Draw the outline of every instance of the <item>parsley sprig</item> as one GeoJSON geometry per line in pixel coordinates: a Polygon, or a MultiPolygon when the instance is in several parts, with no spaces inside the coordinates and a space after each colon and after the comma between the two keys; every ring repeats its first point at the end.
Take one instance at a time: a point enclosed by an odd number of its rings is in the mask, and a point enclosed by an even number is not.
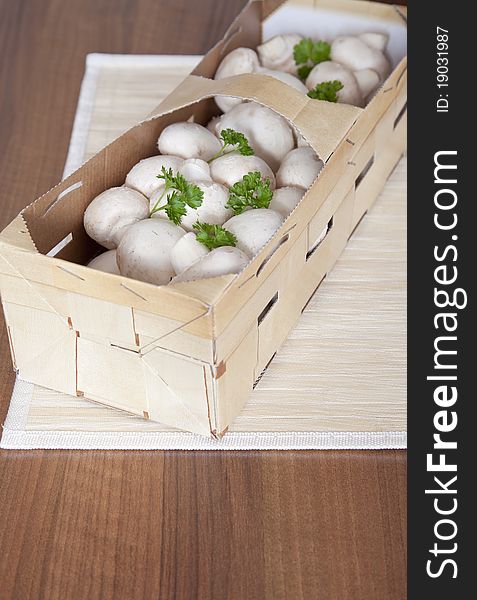
{"type": "Polygon", "coordinates": [[[311,98],[336,103],[338,99],[337,92],[343,89],[343,85],[341,81],[337,80],[327,81],[317,84],[315,88],[309,91],[307,95],[311,98]]]}
{"type": "Polygon", "coordinates": [[[224,246],[236,246],[237,240],[234,234],[224,228],[220,225],[200,222],[198,221],[192,226],[196,231],[196,239],[210,250],[224,246]]]}
{"type": "Polygon", "coordinates": [[[241,214],[247,207],[258,208],[268,208],[272,198],[273,193],[270,187],[270,179],[262,180],[262,174],[258,171],[254,171],[246,174],[242,179],[234,184],[229,190],[229,198],[226,206],[230,208],[237,214],[241,214]]]}
{"type": "Polygon", "coordinates": [[[182,217],[186,215],[187,207],[197,209],[202,203],[204,193],[198,186],[187,181],[183,175],[179,173],[174,174],[171,168],[167,169],[163,166],[161,172],[157,177],[160,179],[164,179],[165,187],[163,192],[158,199],[150,212],[150,217],[158,211],[164,210],[171,221],[177,225],[181,223],[182,217]],[[166,203],[160,205],[165,195],[166,197],[166,203]]]}
{"type": "Polygon", "coordinates": [[[314,66],[324,61],[330,60],[331,50],[330,44],[321,40],[315,42],[310,38],[304,38],[299,43],[294,46],[293,53],[295,62],[298,67],[298,75],[303,81],[307,78],[314,66]]]}
{"type": "Polygon", "coordinates": [[[254,155],[254,151],[250,146],[248,140],[244,134],[229,128],[227,128],[221,131],[220,136],[223,143],[221,150],[214,155],[208,162],[210,163],[221,156],[237,151],[242,155],[247,156],[254,155]]]}

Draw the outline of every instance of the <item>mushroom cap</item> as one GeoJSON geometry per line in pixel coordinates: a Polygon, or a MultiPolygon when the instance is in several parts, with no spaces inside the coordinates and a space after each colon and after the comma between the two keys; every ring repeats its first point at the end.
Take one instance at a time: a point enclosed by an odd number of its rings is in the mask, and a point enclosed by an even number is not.
{"type": "Polygon", "coordinates": [[[242,47],[240,47],[233,50],[226,55],[221,62],[218,67],[215,74],[214,79],[218,80],[235,75],[254,72],[260,65],[257,54],[253,49],[242,47]]]}
{"type": "Polygon", "coordinates": [[[117,261],[121,275],[142,281],[159,285],[168,283],[175,273],[170,258],[172,247],[186,233],[182,228],[162,219],[146,219],[135,224],[127,229],[117,249],[117,261]]]}
{"type": "Polygon", "coordinates": [[[269,206],[269,209],[274,210],[286,218],[298,204],[305,193],[303,188],[287,186],[287,187],[278,188],[274,190],[272,199],[269,206]]]}
{"type": "Polygon", "coordinates": [[[234,152],[223,156],[213,161],[210,168],[211,175],[213,180],[229,188],[242,179],[249,172],[259,171],[262,175],[262,179],[270,179],[270,189],[275,189],[275,176],[271,169],[265,161],[256,155],[244,156],[234,152]]]}
{"type": "Polygon", "coordinates": [[[271,109],[254,102],[247,102],[237,106],[222,116],[217,126],[218,133],[224,129],[231,128],[244,134],[247,138],[256,155],[262,158],[275,172],[283,158],[294,146],[294,141],[292,129],[285,119],[271,109]]]}
{"type": "Polygon", "coordinates": [[[214,116],[208,123],[206,127],[210,131],[215,135],[216,135],[217,127],[218,123],[220,120],[222,115],[217,115],[219,116],[214,116]]]}
{"type": "Polygon", "coordinates": [[[358,37],[363,41],[369,46],[374,48],[382,52],[384,52],[386,48],[389,37],[387,34],[372,32],[368,32],[359,35],[358,37]]]}
{"type": "Polygon", "coordinates": [[[270,76],[282,81],[292,87],[296,89],[296,90],[305,94],[308,92],[308,88],[294,75],[288,72],[277,70],[270,69],[261,67],[256,71],[259,73],[270,76]]]}
{"type": "Polygon", "coordinates": [[[166,154],[178,156],[184,159],[197,158],[207,161],[220,151],[222,146],[219,140],[205,127],[197,123],[185,122],[178,122],[167,126],[161,133],[158,139],[158,148],[161,154],[166,154]]]}
{"type": "Polygon", "coordinates": [[[299,147],[289,152],[284,159],[277,173],[277,183],[278,187],[300,187],[306,190],[310,187],[323,167],[323,162],[319,159],[314,150],[310,147],[299,147]]]}
{"type": "Polygon", "coordinates": [[[231,218],[224,224],[224,228],[234,234],[237,239],[237,247],[250,256],[254,256],[269,240],[284,221],[284,217],[279,213],[270,209],[254,209],[244,212],[231,218]]]}
{"type": "Polygon", "coordinates": [[[199,259],[209,253],[209,250],[201,243],[197,239],[195,233],[188,232],[179,239],[173,247],[171,251],[170,257],[173,268],[177,275],[186,269],[199,259]]]}
{"type": "Polygon", "coordinates": [[[361,69],[363,70],[354,71],[354,75],[356,79],[362,95],[365,99],[378,87],[380,80],[379,76],[377,72],[371,69],[361,69]]]}
{"type": "Polygon", "coordinates": [[[85,230],[91,238],[106,248],[113,249],[117,247],[128,226],[148,217],[149,211],[149,204],[147,198],[135,190],[123,186],[109,189],[96,196],[85,210],[83,219],[85,230]]]}
{"type": "Polygon", "coordinates": [[[217,277],[228,274],[233,274],[238,273],[243,270],[250,260],[248,256],[238,248],[230,246],[224,246],[212,250],[194,263],[171,281],[174,283],[184,281],[190,281],[207,278],[217,277]]]}
{"type": "Polygon", "coordinates": [[[317,84],[327,81],[339,80],[343,84],[343,88],[337,92],[338,102],[349,104],[356,106],[362,106],[363,102],[363,97],[357,80],[352,71],[335,61],[325,61],[316,65],[309,74],[306,80],[306,85],[310,90],[315,88],[317,84]]]}
{"type": "MultiPolygon", "coordinates": [[[[214,79],[219,80],[228,77],[241,74],[254,72],[260,66],[258,57],[255,51],[249,48],[240,47],[232,51],[224,57],[216,71],[214,79]]],[[[223,112],[227,112],[237,105],[242,103],[243,99],[223,96],[216,96],[215,99],[217,105],[223,112]]]]}
{"type": "Polygon", "coordinates": [[[97,256],[90,261],[87,266],[93,269],[101,271],[119,275],[120,274],[119,269],[117,265],[116,253],[116,249],[112,249],[102,253],[97,256]]]}
{"type": "Polygon", "coordinates": [[[390,68],[389,62],[383,52],[369,45],[359,37],[349,36],[340,36],[333,41],[331,47],[331,60],[338,62],[347,67],[352,71],[367,69],[371,69],[377,72],[382,82],[389,72],[390,68]]]}
{"type": "Polygon", "coordinates": [[[297,67],[293,55],[293,47],[303,39],[301,35],[295,34],[281,34],[273,37],[257,47],[257,52],[262,66],[269,69],[274,69],[287,72],[296,75],[297,71],[297,67]]]}
{"type": "Polygon", "coordinates": [[[179,168],[179,172],[189,181],[207,180],[211,180],[209,164],[205,161],[201,159],[197,158],[191,158],[185,160],[181,167],[179,168]]]}
{"type": "Polygon", "coordinates": [[[234,214],[232,209],[226,207],[229,195],[228,190],[225,186],[213,181],[196,181],[195,184],[204,192],[202,203],[196,210],[188,207],[181,224],[185,229],[192,230],[195,223],[199,221],[211,224],[217,224],[221,225],[234,214]]]}
{"type": "Polygon", "coordinates": [[[217,95],[214,99],[219,109],[224,113],[226,113],[236,106],[243,103],[244,101],[242,98],[217,95]]]}
{"type": "MultiPolygon", "coordinates": [[[[214,224],[222,224],[233,215],[233,211],[226,207],[229,195],[226,187],[212,180],[208,181],[193,181],[202,190],[203,194],[202,204],[196,209],[186,206],[186,213],[182,218],[181,227],[189,231],[193,231],[193,225],[198,221],[214,224]]],[[[150,198],[150,209],[151,211],[164,190],[164,185],[150,198]]],[[[164,210],[152,214],[152,218],[163,219],[169,220],[164,210]]],[[[165,196],[161,204],[167,201],[165,196]]]]}
{"type": "Polygon", "coordinates": [[[167,169],[171,168],[176,173],[183,163],[183,159],[177,156],[165,155],[160,155],[147,158],[142,160],[131,169],[126,177],[125,185],[130,188],[136,190],[149,197],[153,194],[155,190],[161,186],[162,180],[156,177],[160,174],[163,166],[167,169]]]}

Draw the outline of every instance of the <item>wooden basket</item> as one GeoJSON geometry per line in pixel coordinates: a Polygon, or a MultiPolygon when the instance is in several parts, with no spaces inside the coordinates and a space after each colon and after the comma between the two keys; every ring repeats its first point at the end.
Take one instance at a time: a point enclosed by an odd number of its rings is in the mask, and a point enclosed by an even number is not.
{"type": "MultiPolygon", "coordinates": [[[[365,109],[312,100],[279,81],[263,75],[243,75],[216,82],[206,77],[215,71],[225,46],[251,45],[260,26],[259,1],[250,3],[223,39],[153,115],[124,134],[54,188],[24,209],[0,236],[0,286],[14,367],[22,379],[65,393],[82,396],[191,432],[220,438],[249,397],[253,386],[297,321],[308,302],[341,253],[355,227],[376,198],[406,145],[406,60],[397,65],[382,88],[365,109]],[[172,122],[191,119],[204,124],[217,112],[213,96],[219,94],[255,100],[280,113],[300,131],[326,164],[307,194],[275,235],[240,274],[161,287],[90,269],[84,265],[99,249],[87,236],[82,225],[83,212],[91,200],[104,189],[122,184],[129,169],[141,159],[157,153],[156,142],[161,130],[172,122]],[[326,225],[328,235],[318,244],[314,243],[326,225]],[[230,32],[238,24],[240,34],[232,39],[230,32]]],[[[400,19],[396,12],[388,12],[389,18],[400,19]]]]}

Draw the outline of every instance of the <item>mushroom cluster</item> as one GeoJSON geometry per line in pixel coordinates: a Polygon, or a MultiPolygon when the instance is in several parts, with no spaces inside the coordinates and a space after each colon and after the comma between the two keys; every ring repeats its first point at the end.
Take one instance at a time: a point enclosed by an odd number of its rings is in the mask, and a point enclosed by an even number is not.
{"type": "MultiPolygon", "coordinates": [[[[191,122],[178,122],[166,126],[157,140],[158,155],[145,158],[131,168],[122,186],[108,189],[93,199],[84,213],[84,226],[88,235],[107,250],[88,263],[92,268],[159,285],[239,273],[270,239],[297,205],[318,175],[324,164],[304,138],[278,113],[253,101],[217,96],[215,100],[222,113],[205,126],[191,122]]],[[[340,36],[331,42],[315,41],[296,34],[279,35],[258,46],[257,51],[247,48],[236,48],[223,59],[214,76],[218,79],[244,73],[262,73],[279,79],[313,98],[362,106],[385,78],[390,68],[385,52],[387,36],[377,33],[366,33],[356,36],[340,36]]]]}
{"type": "Polygon", "coordinates": [[[165,127],[158,139],[157,146],[160,154],[142,160],[130,169],[123,186],[108,189],[94,198],[84,213],[84,227],[90,237],[107,249],[88,264],[92,268],[159,285],[205,278],[240,272],[268,241],[299,202],[324,165],[310,146],[297,145],[295,133],[289,123],[274,111],[255,102],[238,103],[206,126],[189,122],[178,122],[165,127]]]}
{"type": "MultiPolygon", "coordinates": [[[[313,98],[330,101],[351,104],[359,107],[363,107],[384,80],[390,71],[390,64],[385,54],[388,38],[386,34],[369,32],[354,36],[339,36],[329,43],[322,40],[315,41],[295,33],[277,35],[259,46],[256,51],[249,48],[238,48],[232,51],[222,60],[215,74],[215,79],[221,79],[235,75],[250,73],[261,73],[278,79],[313,98]]],[[[219,96],[216,101],[220,109],[225,113],[244,101],[238,98],[219,96]]]]}

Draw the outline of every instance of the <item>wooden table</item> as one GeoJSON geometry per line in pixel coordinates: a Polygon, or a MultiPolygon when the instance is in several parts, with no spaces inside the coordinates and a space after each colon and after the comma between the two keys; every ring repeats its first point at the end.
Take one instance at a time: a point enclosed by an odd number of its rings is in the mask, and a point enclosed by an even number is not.
{"type": "MultiPolygon", "coordinates": [[[[405,598],[406,544],[406,457],[404,452],[158,452],[0,451],[0,599],[86,600],[185,599],[252,599],[399,600],[405,598]]],[[[218,39],[244,0],[0,0],[0,137],[1,227],[5,226],[21,208],[60,180],[87,52],[146,53],[203,53],[218,39]]],[[[0,332],[0,420],[4,420],[14,380],[3,319],[0,332]]]]}

